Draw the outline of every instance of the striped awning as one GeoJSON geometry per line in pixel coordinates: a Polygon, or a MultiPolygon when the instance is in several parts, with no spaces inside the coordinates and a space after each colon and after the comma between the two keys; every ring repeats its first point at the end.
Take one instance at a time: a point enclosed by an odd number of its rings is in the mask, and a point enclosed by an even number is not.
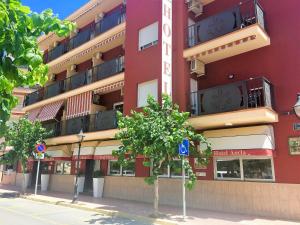
{"type": "Polygon", "coordinates": [[[41,108],[38,108],[28,111],[28,120],[33,121],[35,121],[37,118],[41,110],[41,108]]]}
{"type": "Polygon", "coordinates": [[[72,118],[86,115],[90,113],[92,104],[92,92],[90,91],[74,96],[73,96],[67,99],[67,113],[66,118],[68,119],[72,118]]]}
{"type": "Polygon", "coordinates": [[[37,120],[41,121],[41,122],[54,119],[56,116],[59,110],[62,106],[64,102],[63,100],[56,102],[43,106],[40,113],[39,114],[37,118],[37,120]]]}
{"type": "Polygon", "coordinates": [[[124,85],[124,81],[118,81],[120,82],[116,82],[102,87],[94,91],[95,94],[103,94],[114,91],[122,89],[124,85]]]}

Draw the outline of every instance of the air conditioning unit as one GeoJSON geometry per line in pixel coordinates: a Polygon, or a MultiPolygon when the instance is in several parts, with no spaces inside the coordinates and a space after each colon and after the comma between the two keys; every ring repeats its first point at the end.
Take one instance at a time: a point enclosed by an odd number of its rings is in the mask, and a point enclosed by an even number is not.
{"type": "Polygon", "coordinates": [[[194,60],[191,60],[190,64],[190,68],[191,74],[195,73],[197,74],[197,78],[198,77],[205,75],[205,64],[201,61],[197,59],[192,59],[194,60]]]}
{"type": "Polygon", "coordinates": [[[102,58],[102,53],[101,52],[97,52],[95,55],[95,58],[98,60],[102,58]]]}
{"type": "Polygon", "coordinates": [[[201,15],[203,12],[203,3],[199,0],[186,0],[186,2],[188,6],[188,11],[192,11],[195,15],[196,17],[201,15]]]}

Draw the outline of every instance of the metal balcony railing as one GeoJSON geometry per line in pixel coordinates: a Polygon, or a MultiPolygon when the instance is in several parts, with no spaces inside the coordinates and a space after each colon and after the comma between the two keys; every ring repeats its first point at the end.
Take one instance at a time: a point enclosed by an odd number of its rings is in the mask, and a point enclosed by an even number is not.
{"type": "Polygon", "coordinates": [[[219,37],[237,30],[242,29],[250,25],[255,24],[259,24],[265,30],[265,14],[260,4],[255,0],[249,0],[240,3],[232,8],[228,9],[217,14],[204,19],[188,27],[188,38],[187,43],[188,47],[192,47],[199,44],[212,40],[219,37]]]}
{"type": "Polygon", "coordinates": [[[93,114],[88,115],[74,118],[57,122],[45,123],[43,125],[46,129],[47,130],[51,132],[51,137],[55,137],[67,135],[78,134],[82,128],[85,133],[89,132],[93,132],[105,130],[113,129],[117,128],[117,115],[116,110],[111,110],[109,111],[104,111],[93,114]]]}
{"type": "Polygon", "coordinates": [[[109,77],[124,71],[124,55],[98,65],[89,70],[72,75],[72,76],[61,81],[58,81],[43,88],[35,92],[28,94],[25,98],[24,102],[24,106],[27,106],[43,100],[49,98],[56,96],[60,94],[92,83],[109,77]]]}
{"type": "Polygon", "coordinates": [[[126,20],[126,11],[125,7],[115,11],[104,16],[102,20],[101,20],[95,24],[79,32],[73,37],[69,40],[64,43],[59,44],[58,46],[51,50],[47,53],[45,53],[44,57],[45,63],[47,63],[74,49],[105,32],[122,23],[126,20]]]}
{"type": "Polygon", "coordinates": [[[205,115],[233,111],[243,109],[251,108],[268,107],[273,108],[272,85],[266,78],[262,77],[263,78],[256,78],[237,82],[225,85],[218,86],[206,89],[191,93],[191,115],[205,115]]]}

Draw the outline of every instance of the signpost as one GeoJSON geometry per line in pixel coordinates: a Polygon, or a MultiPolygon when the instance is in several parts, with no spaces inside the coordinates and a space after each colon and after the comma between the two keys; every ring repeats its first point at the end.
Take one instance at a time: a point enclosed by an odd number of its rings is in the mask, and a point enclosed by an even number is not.
{"type": "Polygon", "coordinates": [[[42,159],[44,159],[44,154],[46,150],[46,146],[43,144],[37,144],[36,147],[36,153],[34,153],[35,160],[36,159],[38,159],[38,163],[36,175],[35,192],[35,196],[37,193],[38,179],[39,175],[40,161],[42,159]]]}
{"type": "Polygon", "coordinates": [[[180,157],[181,155],[182,157],[182,186],[183,208],[183,218],[187,217],[186,216],[186,198],[185,181],[185,166],[184,168],[185,158],[187,156],[189,156],[189,141],[188,139],[184,139],[179,145],[179,149],[178,149],[180,157]]]}

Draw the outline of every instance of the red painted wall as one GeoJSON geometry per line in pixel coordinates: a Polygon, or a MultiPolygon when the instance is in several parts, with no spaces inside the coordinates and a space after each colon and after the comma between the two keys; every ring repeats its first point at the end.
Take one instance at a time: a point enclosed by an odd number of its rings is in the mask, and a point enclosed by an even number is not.
{"type": "Polygon", "coordinates": [[[112,49],[104,53],[103,52],[102,59],[102,60],[107,61],[117,58],[119,56],[125,55],[124,54],[124,50],[122,46],[118,46],[118,47],[112,49]]]}
{"type": "Polygon", "coordinates": [[[90,59],[88,60],[83,62],[77,65],[77,72],[82,72],[88,70],[92,68],[92,59],[90,59]]]}
{"type": "Polygon", "coordinates": [[[67,74],[67,70],[66,70],[64,71],[63,71],[55,75],[55,77],[56,81],[60,81],[66,79],[67,74]]]}
{"type": "MultiPolygon", "coordinates": [[[[267,25],[267,31],[271,39],[271,45],[266,47],[206,65],[206,76],[199,80],[199,89],[206,88],[259,76],[264,76],[268,78],[274,86],[276,109],[280,116],[279,123],[274,124],[275,132],[276,155],[274,158],[276,182],[296,183],[300,183],[300,156],[290,156],[288,146],[288,136],[300,136],[300,132],[293,131],[293,123],[300,122],[294,115],[282,116],[283,112],[291,110],[296,101],[296,93],[300,91],[300,79],[299,75],[300,71],[299,62],[299,50],[300,30],[296,28],[300,19],[300,15],[298,11],[300,4],[298,0],[285,1],[281,0],[274,2],[266,0],[259,0],[266,14],[265,18],[267,25]],[[235,78],[232,80],[227,79],[229,74],[234,74],[235,78]]],[[[229,0],[225,1],[216,1],[205,8],[205,13],[203,17],[211,15],[216,12],[219,12],[239,2],[238,0],[229,0]]]]}
{"type": "MultiPolygon", "coordinates": [[[[155,22],[159,21],[159,25],[160,27],[161,15],[161,1],[135,0],[127,1],[126,14],[127,19],[126,24],[125,56],[125,67],[126,69],[125,74],[124,101],[125,103],[123,112],[128,113],[137,106],[137,89],[138,83],[140,83],[156,79],[159,79],[159,83],[160,85],[161,63],[161,45],[160,43],[161,31],[159,31],[159,37],[158,44],[141,51],[138,50],[139,36],[139,30],[155,22]]],[[[158,90],[161,89],[159,84],[158,90]]]]}
{"type": "Polygon", "coordinates": [[[112,110],[113,108],[113,104],[115,103],[122,102],[123,100],[123,96],[121,96],[121,91],[120,90],[112,92],[111,92],[103,95],[102,94],[100,99],[101,103],[100,104],[106,107],[107,110],[112,110]]]}

